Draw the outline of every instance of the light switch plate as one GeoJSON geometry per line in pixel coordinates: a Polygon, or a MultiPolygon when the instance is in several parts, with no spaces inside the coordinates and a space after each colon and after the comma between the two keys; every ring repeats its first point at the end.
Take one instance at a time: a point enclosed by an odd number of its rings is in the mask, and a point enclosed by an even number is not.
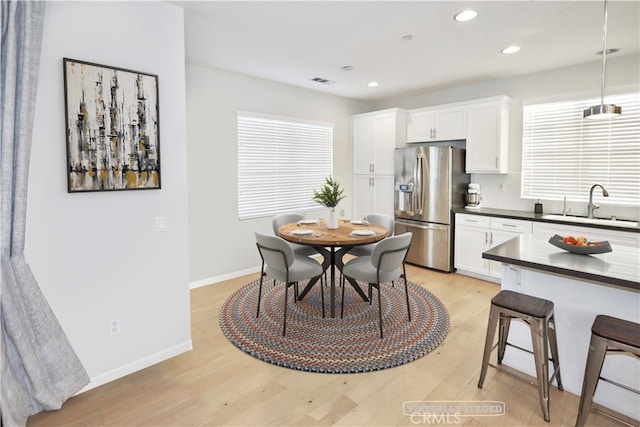
{"type": "Polygon", "coordinates": [[[166,221],[165,217],[156,217],[155,220],[155,228],[156,232],[165,232],[166,230],[166,221]]]}

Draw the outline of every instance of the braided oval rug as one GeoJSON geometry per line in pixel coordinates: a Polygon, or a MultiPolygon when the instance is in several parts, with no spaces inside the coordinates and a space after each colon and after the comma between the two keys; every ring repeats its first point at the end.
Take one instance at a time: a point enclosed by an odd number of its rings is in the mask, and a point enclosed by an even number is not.
{"type": "MultiPolygon", "coordinates": [[[[443,342],[449,330],[450,319],[447,309],[438,298],[423,288],[409,281],[408,285],[412,320],[408,321],[404,283],[398,280],[394,287],[389,282],[382,285],[383,322],[384,338],[380,339],[377,292],[374,288],[372,305],[366,302],[347,284],[345,291],[345,305],[344,318],[340,318],[341,287],[336,286],[336,318],[330,318],[330,291],[327,285],[324,290],[326,317],[323,319],[319,281],[302,301],[293,302],[293,287],[289,287],[289,298],[286,336],[282,337],[284,296],[284,284],[278,282],[275,287],[272,280],[264,281],[260,313],[256,319],[256,308],[259,284],[258,279],[240,288],[224,302],[219,317],[221,329],[228,339],[241,350],[261,360],[280,366],[298,370],[325,373],[353,373],[373,371],[394,367],[410,362],[427,354],[443,342]]],[[[306,281],[300,283],[300,293],[304,288],[306,281]]],[[[367,293],[367,286],[361,284],[362,289],[367,293]]]]}

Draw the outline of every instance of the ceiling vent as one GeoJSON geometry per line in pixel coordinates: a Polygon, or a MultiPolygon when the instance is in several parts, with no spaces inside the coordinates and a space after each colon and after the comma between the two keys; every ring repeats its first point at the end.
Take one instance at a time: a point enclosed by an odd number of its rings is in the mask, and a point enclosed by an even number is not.
{"type": "Polygon", "coordinates": [[[314,77],[316,78],[312,78],[311,81],[327,85],[330,85],[334,83],[335,82],[330,81],[330,80],[318,77],[314,77]]]}

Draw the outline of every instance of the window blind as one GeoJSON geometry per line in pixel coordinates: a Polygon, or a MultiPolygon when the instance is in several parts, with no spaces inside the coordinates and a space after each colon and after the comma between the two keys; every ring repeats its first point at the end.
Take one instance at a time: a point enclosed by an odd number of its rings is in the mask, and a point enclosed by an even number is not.
{"type": "Polygon", "coordinates": [[[600,103],[600,98],[523,106],[523,126],[521,196],[525,198],[561,200],[566,196],[569,201],[587,202],[591,186],[597,183],[603,185],[611,195],[600,203],[640,206],[640,93],[631,93],[606,97],[605,102],[622,106],[622,115],[613,120],[585,120],[582,116],[584,108],[600,103]]]}
{"type": "Polygon", "coordinates": [[[295,212],[320,208],[318,204],[312,201],[313,189],[319,189],[324,182],[325,177],[332,174],[333,146],[333,125],[316,123],[243,112],[237,112],[238,153],[238,214],[240,219],[246,219],[273,215],[283,212],[295,212]]]}

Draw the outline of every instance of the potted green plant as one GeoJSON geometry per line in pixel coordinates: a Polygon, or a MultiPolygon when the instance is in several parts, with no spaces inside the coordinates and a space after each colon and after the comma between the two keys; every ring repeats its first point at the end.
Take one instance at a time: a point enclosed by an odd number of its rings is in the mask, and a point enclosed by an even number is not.
{"type": "Polygon", "coordinates": [[[321,186],[320,191],[314,190],[313,199],[316,202],[330,209],[329,221],[326,228],[335,229],[339,228],[335,214],[335,209],[339,202],[347,196],[343,196],[343,189],[341,189],[338,181],[333,179],[331,175],[329,177],[325,177],[325,183],[321,186]]]}

